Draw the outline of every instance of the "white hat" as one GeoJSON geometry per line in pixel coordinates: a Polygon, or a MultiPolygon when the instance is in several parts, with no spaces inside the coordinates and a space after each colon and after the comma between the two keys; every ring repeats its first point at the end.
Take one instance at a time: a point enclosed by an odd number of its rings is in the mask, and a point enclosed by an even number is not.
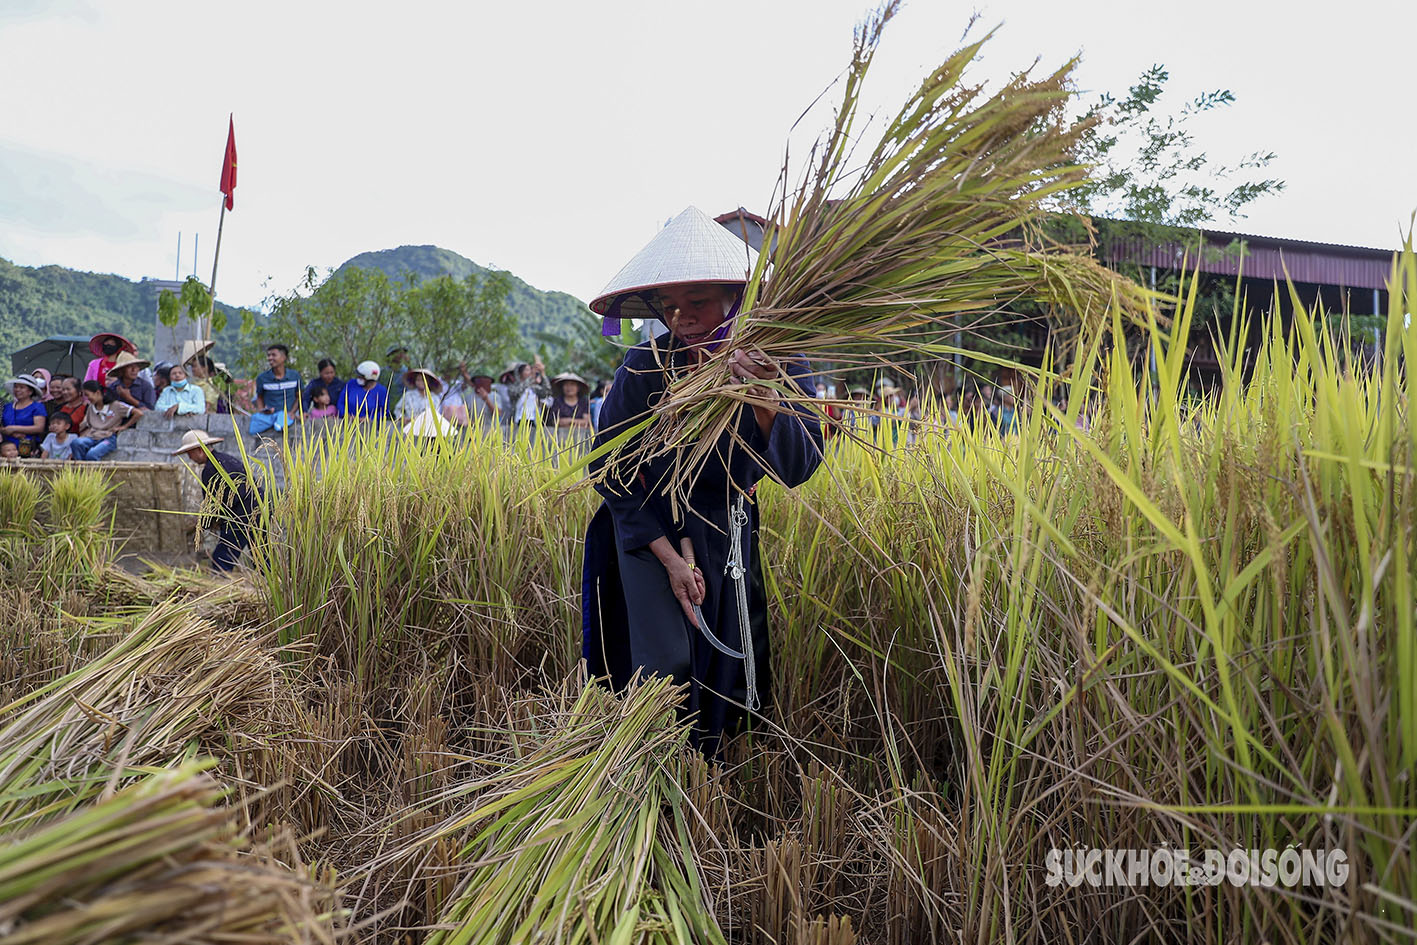
{"type": "Polygon", "coordinates": [[[458,432],[456,427],[448,420],[433,410],[431,405],[409,422],[403,430],[407,435],[428,438],[436,438],[452,436],[458,432]]]}
{"type": "Polygon", "coordinates": [[[371,360],[366,360],[359,363],[356,367],[356,373],[362,378],[366,380],[377,380],[380,375],[380,367],[378,363],[371,360]]]}
{"type": "Polygon", "coordinates": [[[221,442],[222,438],[213,436],[201,430],[190,429],[185,432],[178,448],[172,451],[170,455],[177,456],[199,448],[204,445],[221,442]]]}
{"type": "Polygon", "coordinates": [[[214,341],[200,341],[192,339],[188,339],[183,342],[179,363],[184,365],[201,355],[207,354],[214,346],[214,341]]]}
{"type": "Polygon", "coordinates": [[[148,359],[140,358],[128,351],[123,350],[118,353],[112,368],[108,372],[116,376],[121,369],[128,366],[133,366],[148,367],[151,363],[148,359]]]}
{"type": "Polygon", "coordinates": [[[45,385],[37,378],[33,374],[23,373],[6,380],[6,386],[11,387],[18,385],[28,386],[39,395],[43,395],[45,385]]]}
{"type": "Polygon", "coordinates": [[[651,318],[657,315],[645,302],[644,295],[659,287],[680,284],[745,284],[757,261],[757,253],[748,244],[692,205],[674,218],[615,275],[589,306],[594,312],[605,317],[651,318]]]}

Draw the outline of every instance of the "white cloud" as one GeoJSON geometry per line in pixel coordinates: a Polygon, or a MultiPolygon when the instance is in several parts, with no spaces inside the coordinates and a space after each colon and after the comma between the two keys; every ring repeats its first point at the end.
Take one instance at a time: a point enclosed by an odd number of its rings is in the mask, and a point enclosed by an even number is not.
{"type": "MultiPolygon", "coordinates": [[[[726,0],[712,5],[642,0],[514,5],[350,2],[337,7],[259,0],[233,5],[97,0],[11,16],[0,36],[0,107],[8,146],[0,152],[0,252],[26,264],[53,263],[139,275],[171,276],[177,231],[201,233],[200,274],[209,274],[219,198],[216,188],[228,112],[235,112],[240,168],[235,212],[227,216],[218,289],[231,302],[257,302],[267,275],[276,289],[293,286],[306,265],[333,266],[359,252],[410,243],[436,243],[539,284],[589,297],[673,214],[691,202],[713,213],[743,204],[762,211],[770,195],[792,122],[848,60],[852,27],[866,7],[855,0],[779,3],[726,0]]],[[[1119,90],[1155,61],[1167,63],[1181,92],[1228,85],[1239,103],[1207,125],[1204,145],[1222,157],[1262,148],[1280,153],[1274,171],[1290,182],[1286,194],[1255,206],[1244,229],[1312,239],[1391,245],[1417,202],[1410,155],[1417,151],[1417,125],[1393,114],[1389,90],[1406,87],[1408,63],[1401,37],[1411,36],[1417,14],[1359,0],[1319,20],[1208,0],[1167,16],[1163,28],[1127,7],[1097,0],[1070,6],[1021,0],[985,6],[980,26],[1006,21],[986,53],[985,70],[1000,75],[1041,57],[1050,68],[1082,49],[1081,88],[1119,90]]],[[[966,19],[957,6],[919,0],[893,24],[874,70],[870,103],[890,108],[957,42],[966,19]]]]}

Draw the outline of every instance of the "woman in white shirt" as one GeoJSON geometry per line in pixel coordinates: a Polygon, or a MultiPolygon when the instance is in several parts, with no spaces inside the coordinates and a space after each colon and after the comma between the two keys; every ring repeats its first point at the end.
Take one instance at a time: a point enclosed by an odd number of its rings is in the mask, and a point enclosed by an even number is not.
{"type": "Polygon", "coordinates": [[[405,427],[422,414],[430,410],[436,415],[441,412],[443,383],[434,373],[425,369],[410,369],[404,375],[405,390],[394,410],[395,420],[405,427]]]}

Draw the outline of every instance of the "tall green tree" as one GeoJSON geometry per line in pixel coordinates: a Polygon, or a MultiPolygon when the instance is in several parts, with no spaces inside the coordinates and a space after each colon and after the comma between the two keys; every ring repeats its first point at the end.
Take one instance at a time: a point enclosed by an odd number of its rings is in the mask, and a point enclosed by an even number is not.
{"type": "MultiPolygon", "coordinates": [[[[1052,218],[1046,228],[1053,238],[1072,245],[1094,240],[1103,247],[1103,259],[1134,280],[1172,294],[1181,290],[1179,274],[1170,270],[1156,273],[1139,265],[1115,260],[1110,248],[1127,243],[1164,244],[1177,246],[1194,262],[1203,253],[1217,255],[1241,253],[1238,243],[1219,249],[1205,242],[1200,227],[1216,221],[1232,226],[1256,200],[1282,192],[1286,182],[1266,174],[1277,155],[1267,150],[1250,151],[1231,160],[1216,158],[1197,136],[1196,123],[1205,114],[1233,106],[1237,98],[1229,88],[1207,90],[1183,101],[1179,108],[1167,109],[1167,86],[1172,78],[1164,65],[1156,64],[1143,73],[1124,95],[1102,94],[1084,113],[1093,123],[1078,143],[1077,160],[1093,168],[1087,182],[1065,194],[1061,208],[1069,213],[1052,218]]],[[[1197,335],[1208,333],[1231,314],[1235,300],[1233,277],[1202,277],[1192,331],[1197,335]]]]}
{"type": "Polygon", "coordinates": [[[445,276],[413,282],[401,297],[406,336],[403,340],[414,363],[448,372],[462,362],[471,368],[481,365],[489,369],[505,360],[519,342],[518,324],[507,304],[512,281],[506,272],[490,271],[481,275],[471,274],[460,280],[445,276]]]}
{"type": "Polygon", "coordinates": [[[396,345],[408,347],[413,364],[443,369],[465,360],[469,366],[498,363],[517,342],[516,324],[507,307],[508,277],[495,271],[458,280],[445,276],[423,281],[411,273],[396,281],[378,269],[347,267],[322,280],[313,266],[293,291],[266,299],[268,314],[254,316],[244,324],[244,365],[250,372],[263,368],[265,346],[279,342],[289,347],[294,365],[310,372],[321,357],[331,357],[344,374],[365,358],[382,362],[388,349],[396,345]]]}
{"type": "Polygon", "coordinates": [[[1205,91],[1184,102],[1178,110],[1168,113],[1160,110],[1171,74],[1159,63],[1142,74],[1123,97],[1103,94],[1085,113],[1095,122],[1079,142],[1078,159],[1094,168],[1088,181],[1066,195],[1071,209],[1134,223],[1191,229],[1220,218],[1242,218],[1246,207],[1256,200],[1283,191],[1283,180],[1263,176],[1276,155],[1271,151],[1255,150],[1228,163],[1217,160],[1195,138],[1194,122],[1203,115],[1233,105],[1237,99],[1229,88],[1205,91]]]}
{"type": "Polygon", "coordinates": [[[625,355],[624,347],[609,340],[602,333],[602,319],[587,309],[573,317],[560,332],[540,331],[533,333],[533,337],[544,346],[543,359],[552,373],[567,371],[579,374],[593,384],[598,380],[607,380],[613,377],[625,355]]]}

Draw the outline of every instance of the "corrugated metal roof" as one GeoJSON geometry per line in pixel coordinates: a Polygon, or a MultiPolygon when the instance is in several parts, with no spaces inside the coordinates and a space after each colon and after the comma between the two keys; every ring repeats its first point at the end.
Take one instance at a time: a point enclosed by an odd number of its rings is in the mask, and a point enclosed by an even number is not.
{"type": "Polygon", "coordinates": [[[1184,263],[1189,270],[1231,276],[1241,273],[1246,277],[1367,289],[1385,290],[1392,271],[1394,251],[1216,231],[1205,231],[1205,252],[1187,256],[1181,243],[1150,243],[1137,239],[1120,242],[1108,247],[1107,256],[1113,261],[1124,261],[1176,270],[1184,263]]]}

